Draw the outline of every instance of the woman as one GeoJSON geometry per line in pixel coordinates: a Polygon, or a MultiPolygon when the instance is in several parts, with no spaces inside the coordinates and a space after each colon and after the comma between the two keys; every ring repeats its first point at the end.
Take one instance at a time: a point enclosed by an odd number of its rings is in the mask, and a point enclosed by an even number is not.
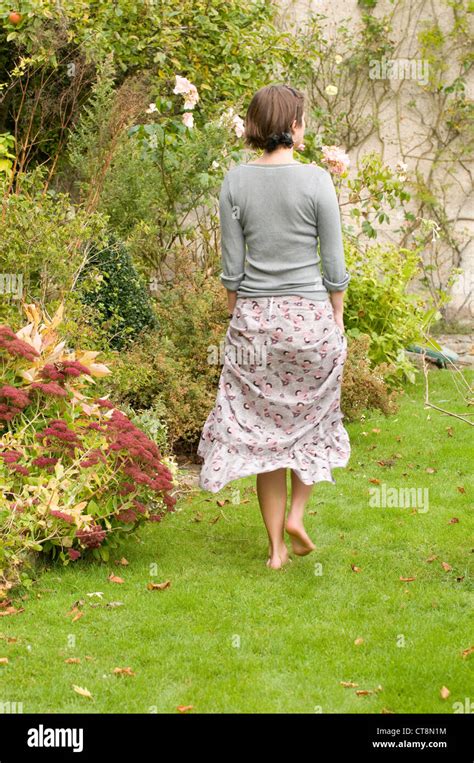
{"type": "Polygon", "coordinates": [[[343,324],[343,294],[351,278],[345,267],[339,207],[331,176],[324,168],[295,160],[292,149],[302,143],[305,129],[303,94],[285,85],[273,85],[261,88],[252,99],[245,118],[245,142],[249,147],[265,150],[258,160],[232,167],[224,177],[219,198],[222,262],[221,281],[227,290],[230,324],[226,334],[225,357],[215,405],[204,426],[197,453],[204,458],[199,483],[201,488],[214,493],[233,480],[257,473],[257,496],[269,539],[268,567],[279,569],[290,560],[283,530],[289,534],[294,554],[304,556],[316,548],[303,526],[304,510],[316,481],[334,481],[331,469],[348,465],[350,445],[340,409],[341,380],[348,347],[343,324]],[[285,525],[288,467],[291,472],[291,500],[285,525]]]}

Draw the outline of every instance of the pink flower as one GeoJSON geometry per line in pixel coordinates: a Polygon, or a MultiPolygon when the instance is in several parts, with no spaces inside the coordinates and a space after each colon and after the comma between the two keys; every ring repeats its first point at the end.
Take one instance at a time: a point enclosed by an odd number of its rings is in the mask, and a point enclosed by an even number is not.
{"type": "Polygon", "coordinates": [[[12,401],[17,408],[23,408],[27,406],[30,402],[29,398],[26,392],[20,389],[13,387],[9,385],[5,385],[0,388],[0,397],[2,397],[12,401]]]}
{"type": "Polygon", "coordinates": [[[186,112],[182,115],[182,121],[185,126],[189,128],[193,128],[194,124],[193,114],[186,112]]]}
{"type": "Polygon", "coordinates": [[[124,510],[120,511],[117,515],[117,519],[125,523],[133,523],[136,521],[137,517],[136,513],[131,509],[127,509],[129,510],[124,510]]]}
{"type": "Polygon", "coordinates": [[[47,395],[63,397],[67,396],[67,391],[56,382],[54,380],[49,382],[35,382],[30,385],[30,389],[37,389],[47,395]]]}
{"type": "Polygon", "coordinates": [[[33,459],[32,464],[36,466],[41,467],[54,466],[58,462],[58,458],[42,456],[40,456],[33,459]]]}
{"type": "Polygon", "coordinates": [[[11,450],[0,454],[0,458],[2,458],[3,459],[5,464],[18,462],[17,461],[22,457],[22,455],[19,451],[11,450]]]}
{"type": "Polygon", "coordinates": [[[86,547],[91,548],[99,548],[106,536],[106,531],[102,529],[100,525],[97,524],[92,526],[92,528],[88,530],[76,530],[76,536],[86,547]]]}
{"type": "Polygon", "coordinates": [[[70,524],[74,523],[74,517],[66,513],[62,512],[58,510],[50,510],[51,515],[61,519],[66,522],[70,524]]]}
{"type": "Polygon", "coordinates": [[[328,170],[334,174],[341,175],[346,172],[350,164],[350,160],[347,154],[340,148],[334,145],[332,146],[322,146],[322,151],[323,155],[322,160],[328,166],[328,170]]]}
{"type": "Polygon", "coordinates": [[[39,357],[39,354],[35,348],[17,337],[15,333],[6,325],[2,325],[0,328],[0,350],[2,349],[11,355],[15,356],[22,357],[28,360],[32,360],[37,357],[39,357]]]}
{"type": "Polygon", "coordinates": [[[81,557],[81,556],[80,552],[74,549],[70,548],[68,550],[68,554],[71,560],[75,561],[76,560],[81,557]]]}
{"type": "Polygon", "coordinates": [[[175,87],[172,92],[176,94],[181,94],[185,96],[184,109],[193,109],[199,98],[197,88],[186,78],[176,75],[175,76],[175,87]]]}

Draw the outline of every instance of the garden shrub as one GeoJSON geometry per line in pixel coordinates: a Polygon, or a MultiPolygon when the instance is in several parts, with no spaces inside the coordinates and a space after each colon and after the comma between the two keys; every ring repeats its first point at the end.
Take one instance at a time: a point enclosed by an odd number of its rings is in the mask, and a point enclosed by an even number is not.
{"type": "Polygon", "coordinates": [[[135,269],[130,256],[124,244],[111,232],[106,246],[99,247],[93,243],[88,251],[87,260],[78,279],[79,296],[84,303],[95,308],[99,324],[106,333],[110,347],[121,350],[128,344],[144,329],[156,328],[158,324],[145,286],[135,269]]]}
{"type": "Polygon", "coordinates": [[[0,499],[0,584],[27,583],[30,576],[20,568],[30,552],[44,552],[67,563],[89,553],[104,560],[109,559],[109,547],[115,547],[120,538],[133,532],[146,521],[160,521],[167,511],[173,510],[176,500],[170,492],[173,486],[173,464],[168,465],[156,444],[110,401],[94,396],[95,379],[108,375],[111,371],[97,360],[98,352],[84,351],[67,352],[64,341],[58,342],[57,328],[62,318],[62,306],[51,320],[43,319],[34,304],[24,306],[30,323],[15,334],[7,325],[0,326],[0,356],[3,367],[3,377],[0,389],[0,476],[4,489],[0,499]]]}
{"type": "Polygon", "coordinates": [[[405,355],[405,348],[410,344],[423,338],[423,329],[429,325],[437,311],[429,294],[421,295],[413,291],[416,278],[422,275],[420,268],[420,255],[417,250],[399,249],[394,246],[373,245],[364,250],[359,249],[346,240],[345,251],[347,267],[352,276],[344,301],[344,324],[348,336],[354,338],[366,333],[370,338],[368,356],[373,367],[385,362],[391,367],[386,380],[395,385],[406,379],[413,381],[416,370],[405,355]]]}
{"type": "Polygon", "coordinates": [[[358,420],[365,411],[372,409],[379,410],[388,415],[397,411],[397,398],[401,390],[391,388],[386,379],[396,370],[387,363],[375,364],[369,362],[370,348],[370,337],[366,334],[360,334],[353,338],[348,337],[348,352],[344,367],[341,395],[341,409],[347,421],[358,420]]]}
{"type": "Polygon", "coordinates": [[[206,384],[194,380],[192,369],[180,356],[179,348],[167,337],[158,332],[147,332],[129,349],[117,358],[114,376],[107,380],[107,389],[118,404],[128,404],[139,414],[147,409],[150,419],[153,415],[153,410],[157,410],[160,420],[166,424],[169,446],[174,448],[180,440],[185,448],[195,441],[202,422],[213,403],[213,390],[207,388],[206,384]]]}

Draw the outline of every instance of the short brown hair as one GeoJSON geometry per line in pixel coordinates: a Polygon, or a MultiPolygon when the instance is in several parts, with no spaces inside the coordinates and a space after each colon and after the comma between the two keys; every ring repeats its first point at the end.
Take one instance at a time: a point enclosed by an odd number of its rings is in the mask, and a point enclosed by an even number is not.
{"type": "Polygon", "coordinates": [[[304,94],[287,85],[270,85],[262,88],[255,93],[249,105],[245,119],[245,131],[244,140],[247,146],[256,149],[265,149],[270,152],[275,149],[279,142],[288,145],[293,145],[291,139],[291,126],[295,118],[298,126],[302,125],[302,119],[304,111],[304,94]],[[277,139],[283,133],[288,133],[290,137],[289,142],[277,139]]]}

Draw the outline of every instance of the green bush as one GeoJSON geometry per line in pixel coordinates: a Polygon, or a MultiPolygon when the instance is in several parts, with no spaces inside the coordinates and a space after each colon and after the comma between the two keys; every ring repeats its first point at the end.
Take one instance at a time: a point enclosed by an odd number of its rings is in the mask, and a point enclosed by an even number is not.
{"type": "Polygon", "coordinates": [[[391,368],[388,377],[392,384],[396,384],[407,378],[413,381],[416,370],[405,356],[405,348],[411,343],[422,339],[424,329],[429,325],[437,311],[429,294],[421,295],[413,291],[417,277],[422,277],[418,250],[399,249],[394,246],[373,245],[362,251],[346,240],[345,246],[346,264],[352,278],[345,296],[344,321],[348,337],[356,338],[365,333],[371,338],[367,350],[372,366],[387,362],[391,368]]]}
{"type": "Polygon", "coordinates": [[[84,304],[94,307],[99,327],[105,332],[109,345],[114,349],[122,349],[134,339],[142,330],[157,328],[158,324],[145,286],[135,269],[129,254],[124,244],[111,233],[107,245],[100,248],[94,244],[90,247],[85,265],[79,277],[77,287],[79,296],[84,304]]]}

